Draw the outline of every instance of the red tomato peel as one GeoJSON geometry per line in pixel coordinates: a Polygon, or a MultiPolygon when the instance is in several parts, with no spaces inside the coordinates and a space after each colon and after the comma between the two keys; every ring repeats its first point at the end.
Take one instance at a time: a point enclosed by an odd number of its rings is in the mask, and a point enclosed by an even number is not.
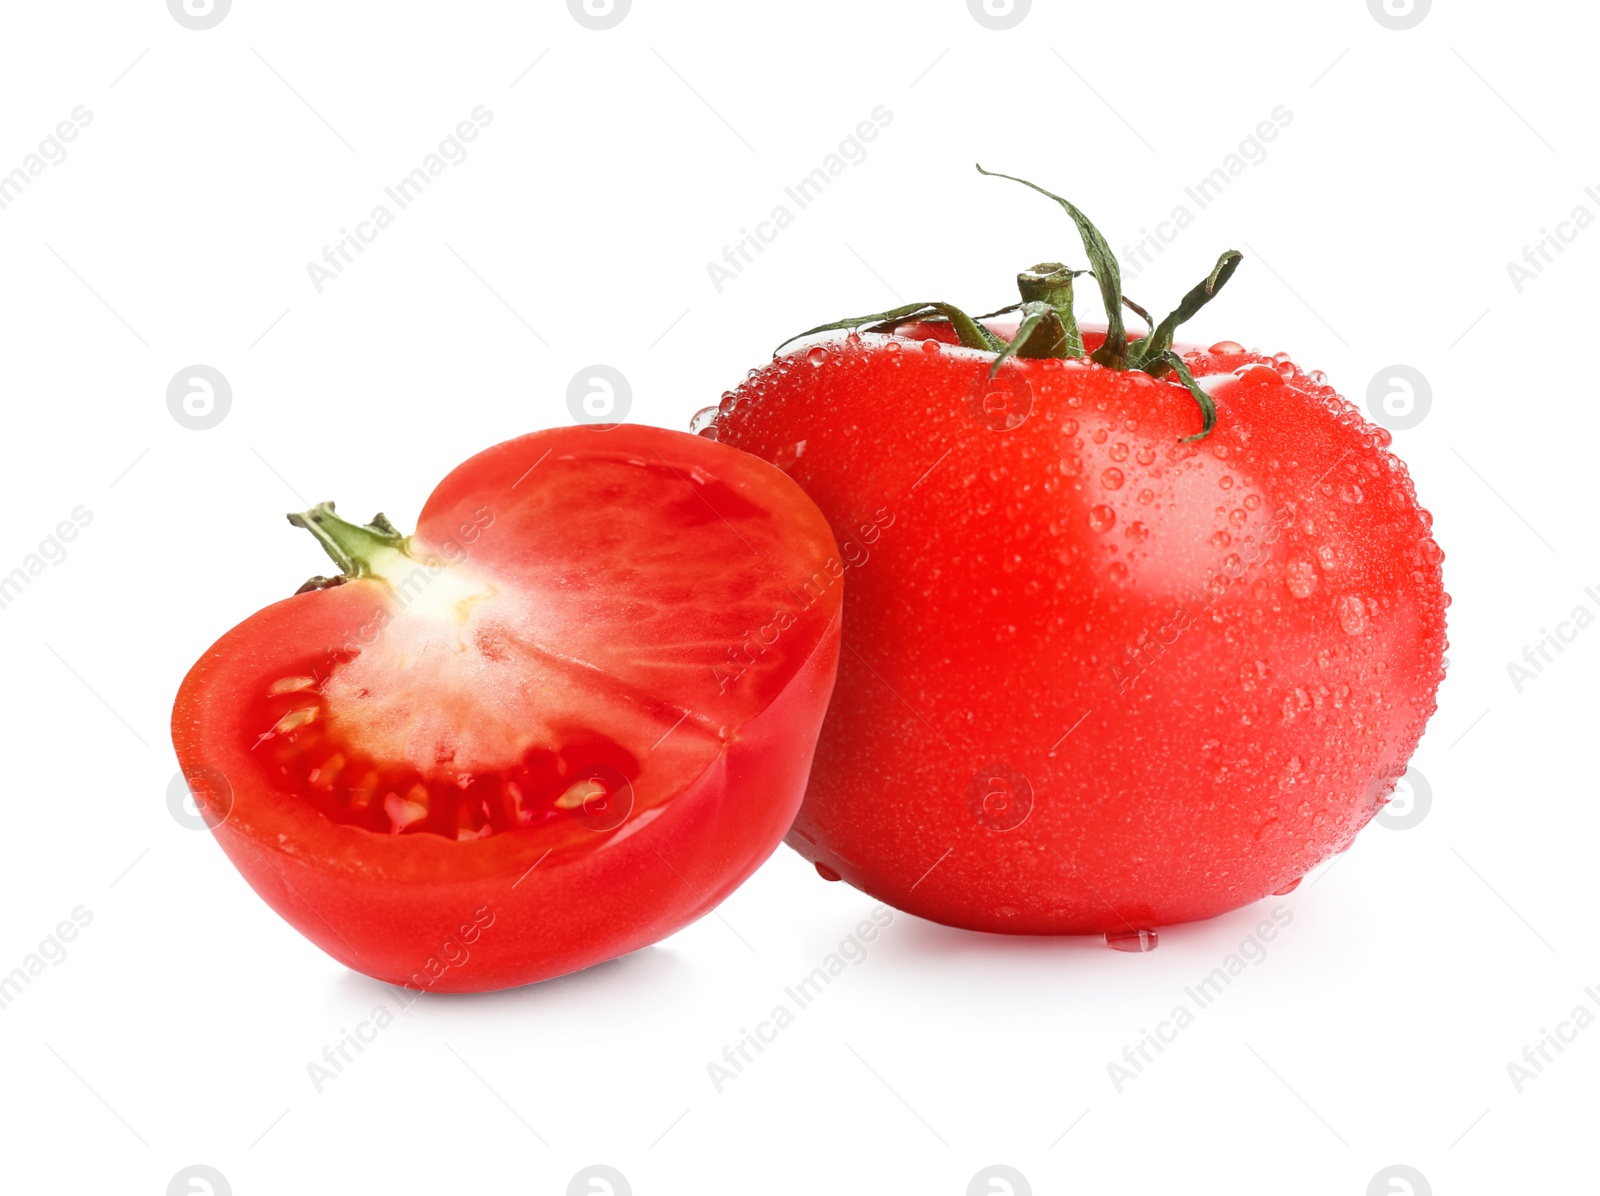
{"type": "MultiPolygon", "coordinates": [[[[695,421],[702,434],[780,463],[825,512],[847,553],[867,511],[891,511],[894,527],[852,571],[839,678],[803,806],[788,840],[827,879],[843,879],[899,909],[957,927],[1020,934],[1106,934],[1128,949],[1148,949],[1154,927],[1210,917],[1292,887],[1307,870],[1346,846],[1392,792],[1434,709],[1446,643],[1440,549],[1387,431],[1369,424],[1318,375],[1227,341],[1206,351],[1170,349],[1170,332],[1216,292],[1239,262],[1230,252],[1152,339],[1080,331],[1072,312],[1071,271],[1049,262],[1025,272],[1019,322],[987,326],[946,305],[920,304],[812,330],[876,327],[775,359],[695,421]]],[[[1121,316],[1114,259],[1085,217],[1078,224],[1108,310],[1121,316]]]]}
{"type": "Polygon", "coordinates": [[[409,540],[379,518],[365,528],[343,522],[328,505],[292,518],[320,538],[345,572],[264,609],[222,637],[185,678],[173,712],[173,737],[184,773],[219,842],[253,888],[289,922],[342,964],[383,980],[432,991],[486,991],[560,975],[646,946],[711,910],[770,854],[792,821],[835,675],[840,630],[840,583],[797,601],[793,587],[838,560],[823,517],[789,478],[758,459],[684,434],[624,425],[538,432],[494,447],[458,467],[433,492],[409,540]]]}

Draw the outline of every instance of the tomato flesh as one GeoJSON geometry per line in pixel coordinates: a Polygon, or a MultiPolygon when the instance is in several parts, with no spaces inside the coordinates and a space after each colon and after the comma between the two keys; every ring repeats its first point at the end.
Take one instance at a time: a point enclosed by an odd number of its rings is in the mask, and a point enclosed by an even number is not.
{"type": "Polygon", "coordinates": [[[808,606],[793,602],[792,583],[825,567],[836,551],[826,522],[791,480],[759,459],[680,433],[624,426],[539,432],[492,448],[457,468],[430,497],[407,548],[360,577],[276,603],[225,635],[187,676],[174,709],[173,736],[183,768],[223,847],[263,898],[327,952],[368,975],[440,991],[494,989],[561,974],[646,945],[710,910],[771,852],[794,816],[836,667],[841,585],[833,585],[808,606]],[[474,927],[471,957],[454,964],[439,955],[463,925],[474,927]],[[781,635],[751,639],[785,609],[781,635]]]}

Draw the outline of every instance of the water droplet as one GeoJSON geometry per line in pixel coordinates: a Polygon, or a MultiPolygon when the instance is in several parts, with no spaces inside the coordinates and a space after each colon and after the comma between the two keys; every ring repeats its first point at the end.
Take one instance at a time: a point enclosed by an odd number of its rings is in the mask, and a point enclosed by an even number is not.
{"type": "Polygon", "coordinates": [[[1138,543],[1142,543],[1149,539],[1149,528],[1141,521],[1136,520],[1129,523],[1126,530],[1126,534],[1128,538],[1138,543]]]}
{"type": "Polygon", "coordinates": [[[1122,462],[1126,461],[1129,455],[1129,449],[1126,443],[1119,442],[1112,445],[1108,450],[1108,455],[1111,460],[1115,462],[1122,462]]]}
{"type": "Polygon", "coordinates": [[[1152,490],[1145,489],[1140,491],[1137,497],[1138,501],[1142,504],[1149,504],[1153,501],[1154,495],[1152,490]]]}
{"type": "Polygon", "coordinates": [[[1340,499],[1346,503],[1357,504],[1363,500],[1364,495],[1360,486],[1352,482],[1348,482],[1341,485],[1339,492],[1340,499]]]}
{"type": "Polygon", "coordinates": [[[1347,634],[1357,635],[1362,633],[1366,625],[1365,604],[1359,596],[1347,595],[1339,600],[1337,610],[1341,627],[1347,634]]]}
{"type": "Polygon", "coordinates": [[[1242,527],[1248,520],[1248,516],[1247,512],[1240,508],[1236,508],[1229,512],[1228,520],[1234,527],[1242,527]]]}
{"type": "Polygon", "coordinates": [[[882,346],[886,354],[895,355],[901,353],[901,343],[897,340],[890,340],[882,346]]]}
{"type": "Polygon", "coordinates": [[[1304,876],[1296,878],[1280,888],[1273,891],[1272,895],[1279,896],[1285,896],[1294,892],[1301,885],[1304,876]]]}
{"type": "Polygon", "coordinates": [[[1148,466],[1154,463],[1156,456],[1155,450],[1151,447],[1147,445],[1140,447],[1135,456],[1137,463],[1143,466],[1148,466]]]}
{"type": "Polygon", "coordinates": [[[1114,525],[1116,518],[1114,510],[1108,506],[1101,503],[1091,508],[1088,513],[1088,519],[1091,529],[1097,532],[1105,532],[1114,525]]]}
{"type": "Polygon", "coordinates": [[[1298,599],[1304,599],[1310,597],[1317,587],[1319,581],[1314,564],[1307,558],[1298,556],[1290,558],[1285,567],[1285,577],[1288,589],[1292,596],[1298,599]]]}
{"type": "Polygon", "coordinates": [[[1419,541],[1418,549],[1422,559],[1427,564],[1436,565],[1444,558],[1442,551],[1436,542],[1430,537],[1419,541]]]}
{"type": "Polygon", "coordinates": [[[721,413],[720,406],[709,406],[701,409],[695,413],[690,422],[690,431],[702,435],[714,433],[716,420],[721,413]]]}
{"type": "Polygon", "coordinates": [[[837,882],[841,880],[841,875],[836,871],[824,863],[817,861],[814,865],[817,872],[824,880],[832,882],[837,882]]]}
{"type": "Polygon", "coordinates": [[[826,349],[819,346],[811,349],[806,355],[806,360],[813,366],[822,366],[827,359],[829,355],[826,349]]]}
{"type": "Polygon", "coordinates": [[[1281,828],[1277,819],[1268,819],[1258,826],[1255,835],[1258,841],[1265,841],[1274,838],[1281,828]]]}
{"type": "Polygon", "coordinates": [[[1234,341],[1221,341],[1210,346],[1208,352],[1212,354],[1237,354],[1245,351],[1242,345],[1234,341]]]}
{"type": "Polygon", "coordinates": [[[1107,490],[1116,490],[1121,488],[1124,483],[1124,475],[1122,471],[1114,467],[1108,467],[1102,472],[1101,479],[1102,487],[1107,490]]]}
{"type": "Polygon", "coordinates": [[[1219,530],[1212,535],[1211,542],[1213,546],[1219,549],[1225,548],[1232,544],[1232,536],[1225,530],[1219,530]]]}
{"type": "Polygon", "coordinates": [[[1219,478],[1218,487],[1225,490],[1232,489],[1235,483],[1234,478],[1230,475],[1224,475],[1219,478]]]}
{"type": "Polygon", "coordinates": [[[1108,567],[1108,574],[1112,581],[1117,582],[1122,582],[1127,579],[1129,571],[1126,565],[1120,561],[1114,561],[1108,567]]]}
{"type": "Polygon", "coordinates": [[[922,342],[921,348],[925,353],[935,354],[940,351],[940,342],[934,339],[929,339],[922,342]]]}
{"type": "Polygon", "coordinates": [[[1132,953],[1144,953],[1155,950],[1160,939],[1155,931],[1147,929],[1105,932],[1106,945],[1115,950],[1132,953]]]}

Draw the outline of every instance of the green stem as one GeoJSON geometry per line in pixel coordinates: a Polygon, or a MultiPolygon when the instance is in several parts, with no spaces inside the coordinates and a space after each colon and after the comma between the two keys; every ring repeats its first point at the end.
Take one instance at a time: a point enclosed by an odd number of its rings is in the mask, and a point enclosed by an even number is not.
{"type": "MultiPolygon", "coordinates": [[[[1051,357],[1062,358],[1083,356],[1083,342],[1073,309],[1073,278],[1075,273],[1060,263],[1038,263],[1016,277],[1025,310],[1028,303],[1045,303],[1053,313],[1058,330],[1047,327],[1043,337],[1035,338],[1035,343],[1017,349],[1018,355],[1032,358],[1051,357]],[[1051,331],[1058,331],[1058,335],[1050,336],[1051,331]]],[[[1011,342],[1016,345],[1018,337],[1011,342]]]]}
{"type": "Polygon", "coordinates": [[[291,524],[309,531],[341,570],[341,574],[333,578],[315,577],[300,590],[326,588],[360,577],[381,576],[383,565],[397,554],[408,555],[409,538],[401,535],[381,512],[367,525],[356,525],[337,515],[333,502],[323,502],[305,512],[291,513],[286,517],[291,524]]]}
{"type": "Polygon", "coordinates": [[[1024,179],[988,171],[978,165],[977,169],[982,174],[1018,182],[1056,201],[1074,221],[1101,292],[1108,323],[1106,339],[1092,356],[1095,361],[1110,368],[1125,369],[1127,362],[1127,337],[1122,315],[1120,268],[1104,237],[1082,211],[1065,199],[1024,179]]]}
{"type": "Polygon", "coordinates": [[[1158,379],[1175,372],[1202,412],[1202,430],[1184,441],[1198,440],[1209,434],[1216,422],[1215,402],[1197,384],[1182,358],[1171,349],[1177,328],[1208,303],[1238,268],[1243,256],[1233,249],[1220,256],[1210,274],[1185,295],[1178,306],[1157,324],[1144,308],[1122,294],[1119,264],[1102,234],[1081,210],[1067,200],[1027,180],[977,167],[981,174],[1017,182],[1057,202],[1073,220],[1089,262],[1088,270],[1073,270],[1058,262],[1041,262],[1016,276],[1022,301],[975,318],[955,306],[940,302],[910,303],[890,310],[819,325],[781,344],[778,353],[795,340],[822,332],[875,325],[890,329],[912,320],[942,318],[949,322],[961,346],[996,354],[988,374],[992,379],[1009,358],[1064,359],[1082,357],[1085,347],[1074,309],[1073,278],[1086,272],[1096,280],[1105,309],[1108,327],[1102,344],[1089,356],[1097,365],[1116,370],[1139,369],[1158,379]],[[1023,315],[1011,342],[1003,343],[981,321],[1015,310],[1023,315]],[[1124,306],[1143,320],[1146,332],[1130,343],[1123,313],[1124,306]]]}

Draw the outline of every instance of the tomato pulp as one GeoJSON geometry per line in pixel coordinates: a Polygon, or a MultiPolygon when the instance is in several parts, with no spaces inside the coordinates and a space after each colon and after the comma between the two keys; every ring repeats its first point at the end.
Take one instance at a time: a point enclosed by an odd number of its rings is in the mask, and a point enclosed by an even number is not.
{"type": "Polygon", "coordinates": [[[774,850],[795,813],[838,662],[840,583],[796,594],[805,579],[840,568],[827,522],[792,481],[760,459],[681,433],[623,425],[542,431],[495,446],[460,465],[431,494],[412,537],[401,537],[381,516],[363,528],[342,521],[328,504],[290,519],[314,532],[344,571],[249,617],[210,648],[183,681],[173,713],[173,738],[185,776],[218,841],[255,890],[306,937],[347,966],[380,979],[430,991],[477,991],[523,984],[579,969],[650,944],[711,910],[774,850]]]}

